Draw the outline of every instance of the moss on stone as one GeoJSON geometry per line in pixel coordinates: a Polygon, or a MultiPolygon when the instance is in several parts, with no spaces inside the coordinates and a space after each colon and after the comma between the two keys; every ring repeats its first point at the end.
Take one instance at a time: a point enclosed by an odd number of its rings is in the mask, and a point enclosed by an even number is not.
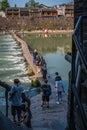
{"type": "Polygon", "coordinates": [[[40,81],[37,79],[32,80],[34,79],[31,80],[31,85],[35,87],[40,87],[41,85],[40,81]]]}
{"type": "Polygon", "coordinates": [[[28,66],[28,74],[29,76],[33,76],[34,74],[33,70],[32,70],[31,66],[28,66]]]}

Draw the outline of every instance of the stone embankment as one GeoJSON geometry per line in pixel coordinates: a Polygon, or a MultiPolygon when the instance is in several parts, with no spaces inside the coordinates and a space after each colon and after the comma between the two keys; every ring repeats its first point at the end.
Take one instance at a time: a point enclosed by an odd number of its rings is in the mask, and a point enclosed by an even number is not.
{"type": "MultiPolygon", "coordinates": [[[[52,33],[53,35],[53,33],[62,34],[72,33],[74,31],[72,30],[50,30],[49,28],[48,33],[52,33]]],[[[18,31],[19,34],[24,34],[22,33],[26,34],[29,34],[40,33],[44,34],[45,32],[45,30],[33,30],[31,31],[18,31]]]]}

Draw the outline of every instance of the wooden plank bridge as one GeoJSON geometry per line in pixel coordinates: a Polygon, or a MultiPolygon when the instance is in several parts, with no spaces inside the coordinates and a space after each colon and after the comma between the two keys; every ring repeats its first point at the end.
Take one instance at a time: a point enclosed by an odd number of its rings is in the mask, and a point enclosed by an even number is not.
{"type": "Polygon", "coordinates": [[[10,32],[15,40],[18,42],[16,43],[20,43],[23,53],[24,58],[25,58],[28,64],[29,65],[30,65],[35,75],[34,74],[34,78],[38,78],[42,77],[42,75],[41,71],[38,73],[38,69],[41,70],[41,68],[42,67],[37,67],[33,62],[33,57],[30,52],[26,42],[24,41],[15,34],[15,32],[11,31],[10,32]]]}

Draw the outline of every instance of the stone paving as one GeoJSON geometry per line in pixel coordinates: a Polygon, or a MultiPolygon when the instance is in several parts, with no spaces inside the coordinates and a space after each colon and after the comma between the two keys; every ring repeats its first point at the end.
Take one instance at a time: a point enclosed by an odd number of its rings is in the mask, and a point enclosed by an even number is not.
{"type": "Polygon", "coordinates": [[[49,108],[44,107],[43,109],[41,106],[41,94],[38,95],[32,98],[31,99],[31,109],[33,117],[32,120],[32,128],[37,128],[34,130],[38,130],[36,129],[38,128],[42,130],[64,130],[66,128],[67,124],[66,113],[67,115],[67,94],[65,93],[63,93],[63,98],[62,102],[59,103],[61,104],[56,104],[56,94],[55,89],[56,88],[52,87],[52,95],[50,97],[49,108]],[[42,129],[43,128],[45,129],[42,129]]]}
{"type": "MultiPolygon", "coordinates": [[[[30,129],[31,130],[65,130],[65,129],[67,125],[67,121],[66,117],[67,111],[67,93],[63,93],[63,98],[62,102],[59,103],[61,104],[56,104],[56,92],[54,87],[52,83],[51,82],[52,91],[52,95],[50,97],[49,108],[44,107],[43,109],[41,106],[41,94],[39,94],[31,98],[31,104],[32,120],[31,119],[32,129],[30,129]]],[[[29,129],[29,128],[25,128],[27,127],[23,124],[22,123],[21,127],[19,127],[16,125],[10,120],[12,118],[10,114],[10,111],[9,113],[9,117],[10,119],[9,119],[5,117],[1,114],[0,115],[1,116],[0,119],[1,121],[2,119],[2,122],[0,121],[0,130],[10,130],[11,127],[11,130],[29,130],[29,129]]]]}

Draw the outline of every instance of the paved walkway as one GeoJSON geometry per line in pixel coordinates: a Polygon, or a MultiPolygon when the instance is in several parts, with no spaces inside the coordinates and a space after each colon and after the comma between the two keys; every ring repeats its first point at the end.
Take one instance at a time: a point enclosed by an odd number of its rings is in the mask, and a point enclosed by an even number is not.
{"type": "Polygon", "coordinates": [[[35,130],[65,130],[65,128],[67,124],[66,113],[67,115],[67,94],[65,93],[63,93],[63,100],[60,104],[56,104],[56,98],[57,100],[56,95],[55,89],[52,85],[52,95],[50,97],[50,103],[49,101],[50,107],[48,108],[42,108],[41,105],[41,94],[38,95],[32,98],[31,99],[31,109],[33,117],[32,120],[32,128],[35,130]]]}
{"type": "MultiPolygon", "coordinates": [[[[67,121],[66,117],[67,111],[67,94],[65,93],[63,93],[63,100],[60,104],[56,104],[56,94],[55,89],[52,83],[50,82],[52,89],[52,95],[50,97],[49,108],[44,108],[46,107],[42,108],[41,105],[41,96],[42,98],[41,94],[39,94],[31,98],[31,108],[32,116],[33,116],[31,121],[32,127],[33,128],[29,130],[66,130],[65,129],[67,125],[67,121]]],[[[0,130],[10,130],[8,129],[15,130],[28,130],[30,129],[26,128],[26,126],[22,124],[22,126],[20,128],[16,125],[10,120],[7,118],[5,118],[0,112],[0,127],[1,125],[0,130]]],[[[10,119],[12,118],[9,111],[9,117],[10,119]]],[[[43,84],[43,81],[42,82],[43,84]]]]}

